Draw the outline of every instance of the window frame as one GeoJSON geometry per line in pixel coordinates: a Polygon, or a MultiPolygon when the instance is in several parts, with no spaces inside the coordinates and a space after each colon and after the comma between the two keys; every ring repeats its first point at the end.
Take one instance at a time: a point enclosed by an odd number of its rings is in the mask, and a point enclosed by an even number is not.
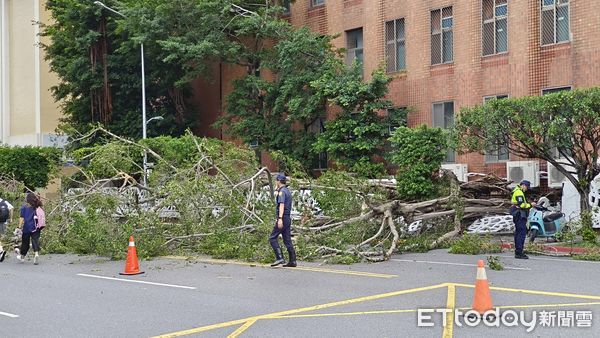
{"type": "Polygon", "coordinates": [[[310,0],[310,8],[315,8],[323,6],[325,6],[326,2],[326,0],[310,0]],[[315,3],[319,1],[322,1],[319,3],[315,3]]]}
{"type": "Polygon", "coordinates": [[[406,106],[399,106],[397,107],[387,108],[386,111],[386,116],[389,120],[390,116],[396,112],[403,112],[406,116],[406,118],[403,124],[400,124],[396,126],[392,125],[390,121],[388,124],[388,134],[390,137],[392,133],[398,128],[403,127],[407,127],[408,125],[408,107],[406,106]]]}
{"type": "MultiPolygon", "coordinates": [[[[446,130],[450,129],[454,123],[456,116],[456,104],[454,100],[449,100],[445,101],[441,101],[433,102],[431,106],[432,108],[431,113],[432,111],[432,125],[434,128],[437,127],[446,130]],[[444,122],[444,126],[439,126],[435,125],[435,105],[442,105],[442,109],[444,122]],[[452,103],[452,125],[446,125],[446,112],[445,108],[447,103],[452,103]]],[[[443,163],[448,164],[452,163],[456,163],[456,149],[446,148],[446,156],[443,163]],[[448,161],[450,153],[452,153],[452,161],[448,161]]]]}
{"type": "Polygon", "coordinates": [[[499,0],[490,0],[494,2],[492,8],[493,15],[491,19],[484,19],[484,1],[486,0],[481,0],[481,53],[482,57],[506,54],[509,50],[509,40],[508,29],[509,25],[508,20],[508,0],[504,4],[498,5],[495,3],[499,0]],[[507,46],[506,51],[498,52],[497,47],[497,25],[499,20],[506,20],[506,30],[507,46]],[[494,30],[493,39],[494,53],[489,54],[485,54],[484,49],[484,25],[493,23],[494,30]],[[506,6],[507,10],[505,15],[497,16],[496,13],[496,9],[500,6],[506,6]]]}
{"type": "Polygon", "coordinates": [[[570,43],[572,39],[571,22],[571,10],[570,5],[572,0],[553,0],[553,5],[544,5],[544,0],[537,0],[540,1],[540,19],[539,23],[540,31],[540,45],[543,47],[556,45],[570,43]],[[556,15],[558,7],[568,7],[568,39],[563,41],[557,41],[557,19],[556,15]],[[543,15],[545,11],[553,11],[553,42],[544,44],[543,37],[543,15]]]}
{"type": "Polygon", "coordinates": [[[346,43],[346,63],[351,66],[358,57],[356,56],[356,52],[359,51],[362,53],[362,58],[359,62],[361,66],[361,75],[365,76],[364,75],[364,31],[363,27],[360,27],[345,31],[346,43]],[[349,46],[349,42],[351,34],[358,33],[360,30],[360,39],[361,45],[360,47],[350,48],[349,46]]]}
{"type": "Polygon", "coordinates": [[[497,163],[502,163],[510,161],[510,151],[507,145],[502,144],[499,142],[494,148],[494,149],[485,150],[484,153],[484,159],[486,164],[497,163]],[[507,151],[501,154],[506,154],[506,158],[501,159],[500,156],[500,152],[501,148],[505,148],[506,150],[507,151]]]}
{"type": "Polygon", "coordinates": [[[560,86],[550,87],[544,88],[540,90],[540,96],[551,94],[562,91],[569,91],[573,90],[573,86],[571,85],[567,85],[569,86],[560,86]]]}
{"type": "Polygon", "coordinates": [[[280,6],[284,8],[283,15],[286,16],[286,17],[291,15],[291,0],[281,0],[280,6]]]}
{"type": "Polygon", "coordinates": [[[454,62],[454,51],[453,47],[454,43],[454,9],[452,5],[441,8],[435,9],[430,11],[430,61],[432,66],[446,64],[450,64],[454,62]],[[444,60],[444,32],[452,32],[452,41],[451,48],[452,60],[444,60]],[[435,35],[439,34],[440,44],[440,63],[433,63],[433,49],[431,45],[433,41],[435,35]],[[431,26],[433,19],[432,17],[434,12],[439,12],[440,20],[440,32],[435,34],[431,26]],[[448,28],[444,28],[444,19],[451,19],[452,25],[448,28]],[[453,13],[449,16],[444,16],[443,11],[449,8],[453,13]]]}
{"type": "Polygon", "coordinates": [[[503,99],[508,98],[511,96],[508,94],[498,94],[496,95],[488,95],[483,97],[483,104],[485,104],[491,100],[496,99],[503,99]]]}
{"type": "MultiPolygon", "coordinates": [[[[504,145],[498,144],[496,148],[491,151],[495,151],[495,155],[490,154],[488,150],[484,150],[484,160],[486,164],[497,163],[502,163],[510,161],[510,151],[507,145],[506,148],[507,159],[500,159],[500,148],[504,145]],[[491,156],[495,156],[495,158],[490,158],[491,156]]],[[[488,95],[483,97],[483,105],[487,104],[490,100],[499,99],[497,100],[503,99],[510,98],[510,94],[498,94],[496,95],[488,95]]]]}
{"type": "MultiPolygon", "coordinates": [[[[315,135],[319,135],[325,131],[325,119],[319,116],[311,122],[306,131],[312,133],[315,135]]],[[[327,152],[321,152],[316,156],[315,161],[317,166],[309,169],[315,171],[323,171],[328,170],[328,157],[327,152]],[[323,160],[325,168],[323,167],[323,160]]]]}
{"type": "Polygon", "coordinates": [[[389,65],[386,65],[386,73],[390,74],[391,73],[401,72],[407,70],[406,45],[406,19],[403,17],[384,22],[384,38],[385,58],[387,62],[389,56],[387,53],[388,49],[388,45],[393,45],[393,55],[394,63],[393,70],[389,70],[389,65]],[[404,68],[399,68],[398,61],[398,47],[402,44],[404,44],[404,68]],[[404,35],[401,39],[397,35],[397,28],[400,21],[404,27],[404,35]],[[391,40],[387,35],[387,26],[389,23],[393,23],[393,37],[391,40]]]}

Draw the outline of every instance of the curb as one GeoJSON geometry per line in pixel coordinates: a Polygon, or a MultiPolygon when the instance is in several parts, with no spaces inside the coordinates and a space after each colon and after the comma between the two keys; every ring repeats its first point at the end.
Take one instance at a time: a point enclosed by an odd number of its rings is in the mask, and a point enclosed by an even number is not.
{"type": "MultiPolygon", "coordinates": [[[[543,251],[547,253],[551,253],[558,254],[556,253],[565,254],[583,254],[595,252],[595,250],[591,248],[573,247],[562,246],[548,245],[542,245],[543,251]]],[[[500,248],[509,250],[514,248],[514,245],[510,243],[502,243],[500,248]]]]}

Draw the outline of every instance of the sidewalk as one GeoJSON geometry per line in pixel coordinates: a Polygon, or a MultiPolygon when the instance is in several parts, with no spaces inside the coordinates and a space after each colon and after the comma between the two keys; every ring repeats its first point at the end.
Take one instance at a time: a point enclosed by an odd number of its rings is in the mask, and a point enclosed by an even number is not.
{"type": "MultiPolygon", "coordinates": [[[[566,256],[574,254],[585,254],[589,253],[598,252],[600,248],[592,248],[580,247],[574,246],[572,247],[566,243],[558,242],[556,243],[546,243],[548,244],[537,243],[533,244],[537,247],[540,248],[543,254],[566,256]]],[[[501,245],[502,249],[510,250],[514,250],[514,244],[512,243],[503,242],[501,245]]]]}

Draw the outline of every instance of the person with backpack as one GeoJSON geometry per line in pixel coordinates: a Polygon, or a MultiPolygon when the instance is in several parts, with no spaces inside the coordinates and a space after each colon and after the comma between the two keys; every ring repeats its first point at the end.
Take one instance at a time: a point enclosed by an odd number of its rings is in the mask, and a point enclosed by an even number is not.
{"type": "Polygon", "coordinates": [[[45,227],[45,216],[40,199],[33,193],[27,193],[26,202],[21,208],[20,213],[19,226],[22,230],[22,237],[21,248],[16,250],[17,252],[17,260],[23,263],[28,252],[30,247],[30,241],[34,252],[34,257],[33,261],[36,266],[39,262],[39,258],[40,246],[39,241],[42,228],[45,227]]]}
{"type": "Polygon", "coordinates": [[[6,255],[6,251],[4,249],[2,245],[1,238],[5,234],[8,223],[12,221],[12,214],[14,207],[6,200],[0,198],[0,262],[4,261],[6,255]]]}

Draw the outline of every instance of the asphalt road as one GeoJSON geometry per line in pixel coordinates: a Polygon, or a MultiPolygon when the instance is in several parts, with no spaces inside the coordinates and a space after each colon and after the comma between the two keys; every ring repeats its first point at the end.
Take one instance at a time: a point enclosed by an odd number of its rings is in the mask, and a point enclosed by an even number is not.
{"type": "Polygon", "coordinates": [[[140,262],[145,274],[125,277],[118,274],[124,268],[124,262],[108,261],[102,258],[67,255],[43,256],[40,265],[17,263],[13,255],[0,265],[0,337],[148,337],[167,334],[207,337],[226,337],[230,335],[244,337],[474,337],[565,336],[600,337],[600,263],[540,257],[525,261],[518,261],[508,256],[502,258],[506,271],[487,271],[494,305],[522,311],[529,317],[536,311],[592,311],[592,327],[542,327],[539,323],[532,333],[527,333],[525,326],[509,327],[488,327],[481,325],[473,328],[456,324],[443,328],[441,314],[432,314],[433,327],[417,327],[417,309],[456,307],[469,309],[472,303],[477,259],[486,257],[453,255],[440,250],[430,253],[401,255],[386,263],[345,266],[320,266],[316,263],[302,263],[300,269],[287,269],[227,263],[212,260],[190,261],[176,257],[140,262]]]}

